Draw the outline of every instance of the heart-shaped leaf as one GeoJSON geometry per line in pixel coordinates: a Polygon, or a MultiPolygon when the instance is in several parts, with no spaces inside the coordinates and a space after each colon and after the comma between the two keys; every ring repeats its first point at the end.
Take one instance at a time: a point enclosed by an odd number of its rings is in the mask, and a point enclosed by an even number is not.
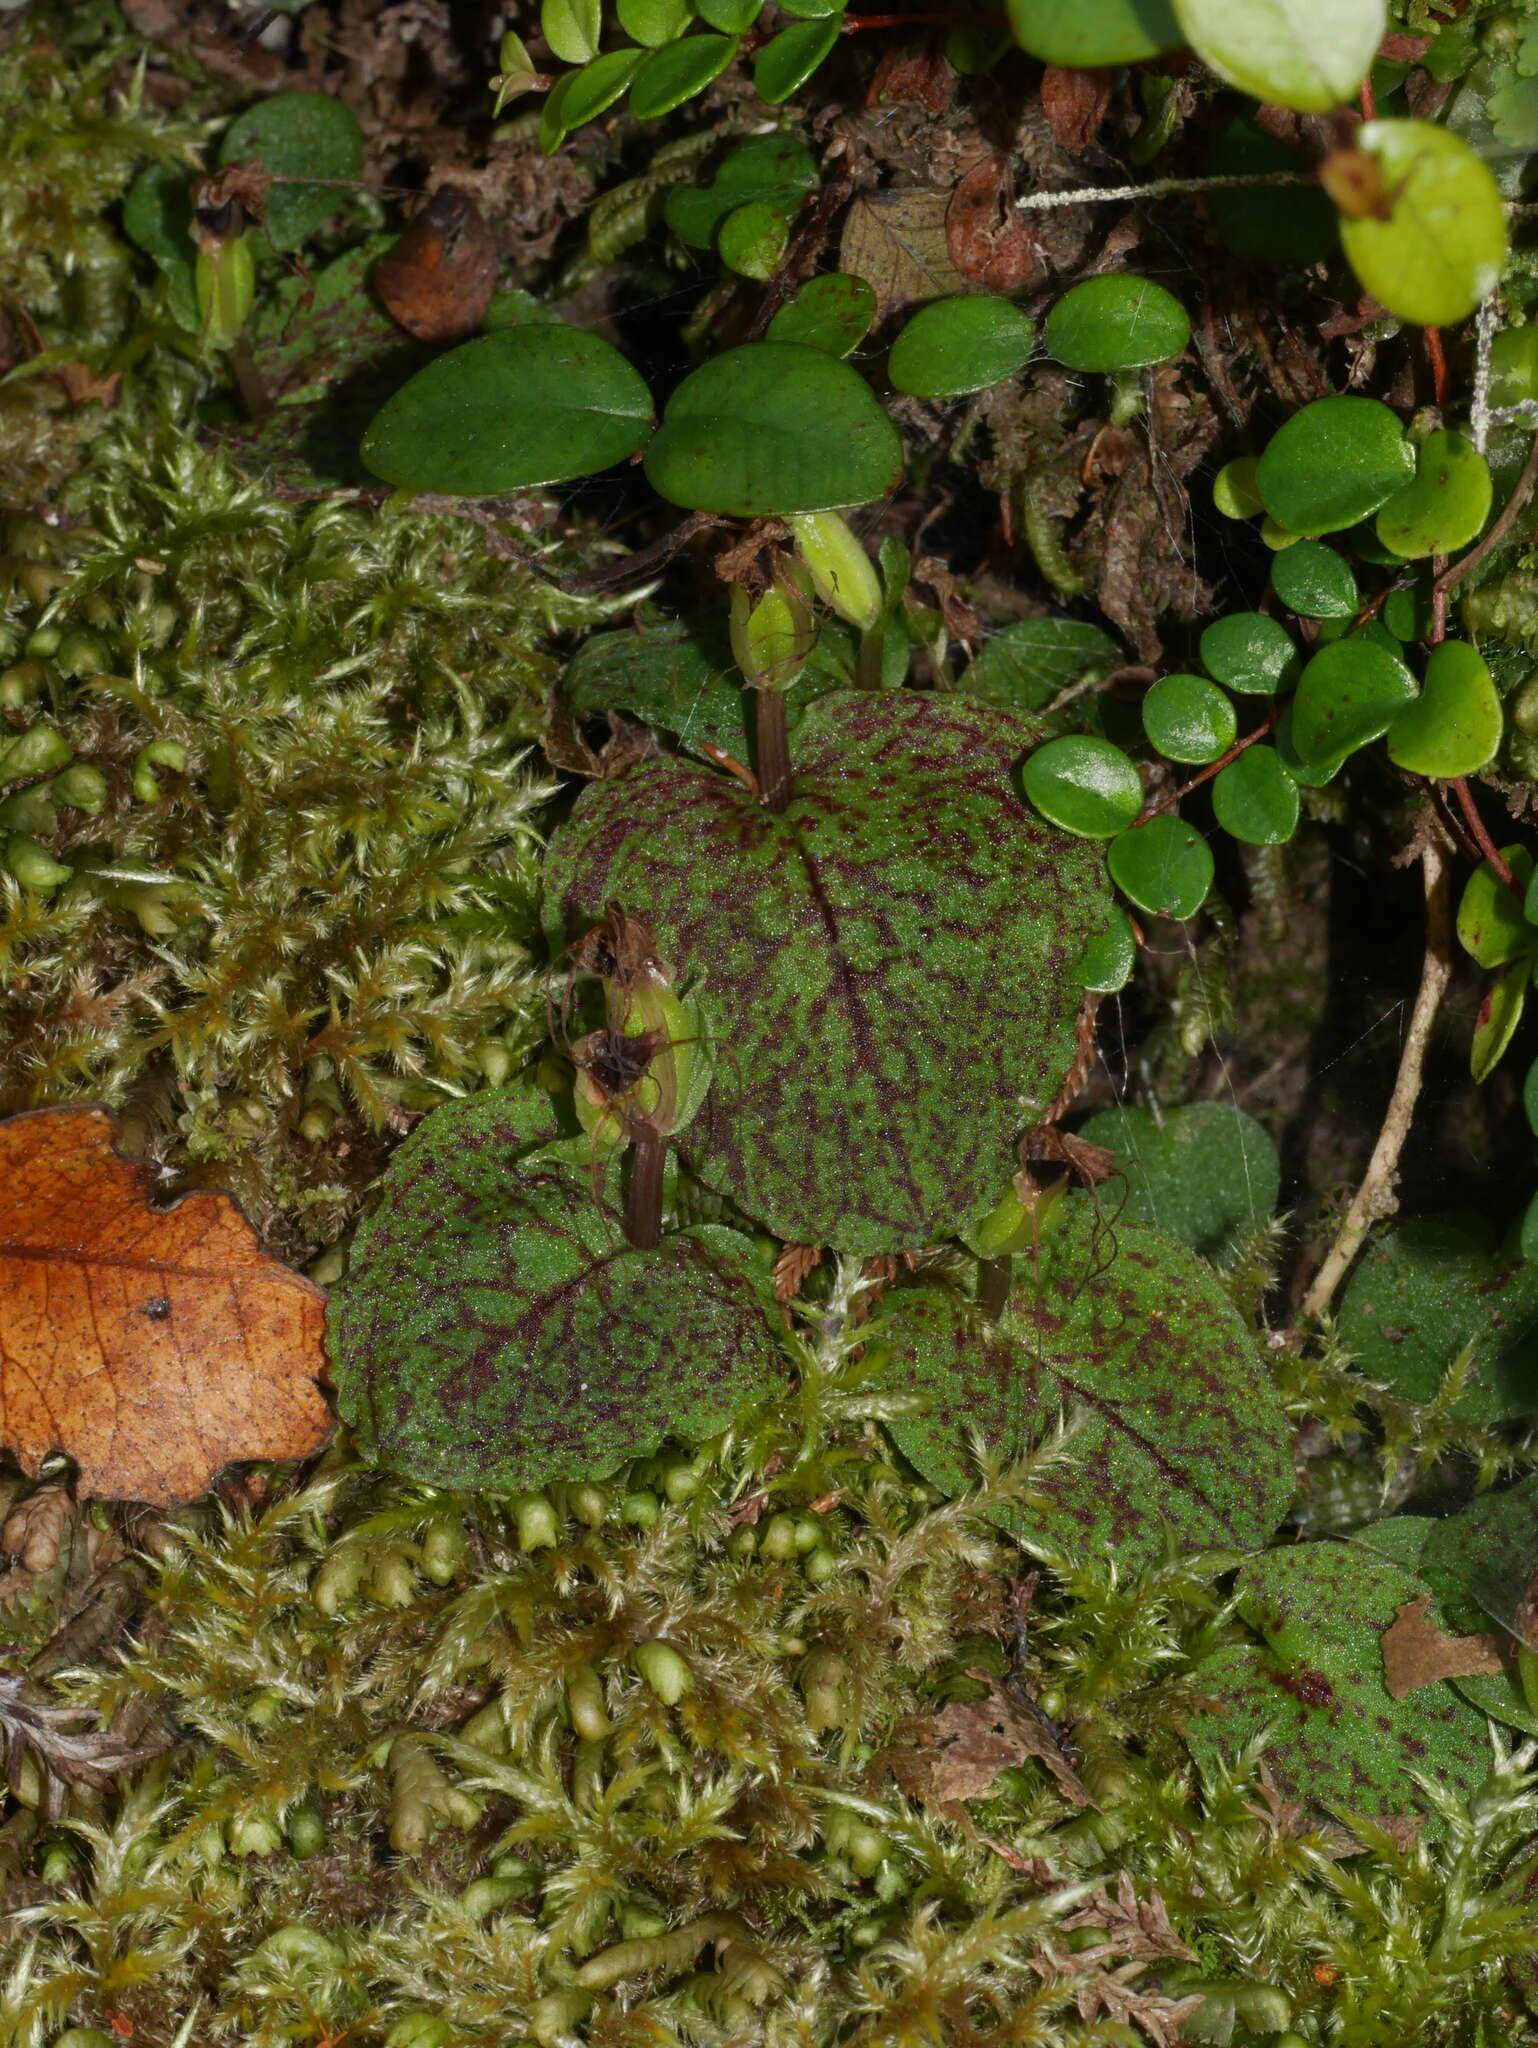
{"type": "Polygon", "coordinates": [[[773,1301],[748,1239],[716,1224],[674,1232],[648,1252],[627,1245],[617,1207],[596,1193],[579,1145],[528,1148],[551,1115],[538,1090],[509,1089],[480,1094],[431,1115],[391,1159],[376,1210],[357,1233],[346,1282],[333,1296],[332,1342],[339,1406],[364,1456],[436,1486],[519,1489],[598,1477],[676,1433],[694,1441],[724,1426],[736,1406],[773,1388],[786,1374],[786,1360],[764,1316],[773,1301]]]}
{"type": "Polygon", "coordinates": [[[1214,1263],[1226,1263],[1243,1239],[1268,1223],[1279,1199],[1280,1169],[1276,1150],[1261,1124],[1231,1105],[1208,1101],[1175,1109],[1158,1118],[1145,1109],[1115,1108],[1091,1117],[1078,1135],[1115,1153],[1126,1182],[1126,1202],[1119,1215],[1127,1222],[1156,1225],[1214,1263]]]}
{"type": "Polygon", "coordinates": [[[817,348],[837,357],[847,357],[865,336],[876,317],[877,301],[873,287],[863,278],[836,271],[810,279],[770,321],[765,338],[772,342],[792,342],[817,348]]]}
{"type": "Polygon", "coordinates": [[[1277,554],[1272,567],[1272,587],[1278,599],[1297,615],[1321,620],[1349,618],[1357,611],[1360,602],[1355,576],[1340,552],[1320,542],[1303,540],[1277,554]]]}
{"type": "MultiPolygon", "coordinates": [[[[235,118],[225,133],[219,157],[222,166],[254,159],[277,180],[357,180],[362,166],[362,132],[352,111],[340,100],[324,93],[282,92],[257,102],[235,118]]],[[[341,206],[346,193],[327,183],[274,183],[267,196],[266,229],[273,248],[280,252],[297,248],[341,206]]]]}
{"type": "Polygon", "coordinates": [[[1052,1099],[1075,1054],[1076,961],[1109,914],[1103,868],[1095,853],[1048,830],[1019,799],[1011,771],[1036,734],[1026,721],[962,698],[894,692],[830,695],[807,710],[795,739],[793,800],[785,814],[771,813],[734,779],[678,760],[646,760],[619,782],[590,785],[553,841],[547,861],[547,924],[559,948],[617,903],[647,924],[682,980],[701,984],[721,1025],[712,1091],[681,1142],[700,1177],[782,1238],[867,1254],[917,1246],[954,1233],[991,1208],[1015,1167],[1016,1138],[1052,1099]]]}
{"type": "Polygon", "coordinates": [[[1107,862],[1112,878],[1133,903],[1151,914],[1183,920],[1193,916],[1205,900],[1215,873],[1213,855],[1201,834],[1183,820],[1167,814],[1153,817],[1117,835],[1107,848],[1107,862]]]}
{"type": "Polygon", "coordinates": [[[1281,426],[1261,455],[1256,482],[1269,514],[1293,535],[1316,535],[1349,527],[1374,513],[1415,474],[1415,454],[1396,415],[1377,399],[1334,395],[1308,403],[1281,426]]]}
{"type": "Polygon", "coordinates": [[[1502,704],[1488,669],[1475,648],[1466,642],[1446,641],[1434,647],[1428,660],[1421,698],[1400,712],[1388,729],[1387,748],[1390,759],[1408,771],[1439,778],[1466,776],[1489,764],[1499,748],[1503,729],[1502,704]]]}
{"type": "Polygon", "coordinates": [[[1185,37],[1167,0],[1009,0],[1008,14],[1016,40],[1029,53],[1046,63],[1071,68],[1090,68],[1135,63],[1181,47],[1185,37]]]}
{"type": "Polygon", "coordinates": [[[1397,655],[1368,639],[1355,635],[1320,648],[1305,667],[1292,707],[1292,742],[1304,760],[1320,765],[1336,762],[1385,733],[1405,706],[1414,702],[1419,692],[1414,678],[1397,655]]]}
{"type": "Polygon", "coordinates": [[[1193,675],[1178,674],[1163,677],[1149,689],[1142,702],[1142,720],[1149,741],[1169,760],[1189,764],[1205,764],[1217,760],[1237,738],[1237,713],[1231,698],[1212,681],[1193,675]]]}
{"type": "Polygon", "coordinates": [[[982,294],[937,300],[919,310],[902,329],[890,351],[888,373],[895,389],[917,397],[948,397],[981,391],[1011,376],[1029,359],[1035,339],[1035,324],[1007,300],[982,294]]]}
{"type": "Polygon", "coordinates": [[[1437,124],[1416,120],[1382,120],[1365,123],[1357,132],[1353,145],[1376,165],[1388,206],[1386,219],[1373,209],[1341,221],[1342,245],[1359,280],[1386,308],[1403,319],[1441,327],[1464,319],[1496,287],[1506,261],[1507,235],[1504,204],[1490,169],[1462,137],[1437,124]]]}
{"type": "Polygon", "coordinates": [[[1400,558],[1419,559],[1435,554],[1457,552],[1476,538],[1486,522],[1492,503],[1492,480],[1488,462],[1468,438],[1453,430],[1429,433],[1419,450],[1416,477],[1381,508],[1374,523],[1378,539],[1400,558]]]}
{"type": "Polygon", "coordinates": [[[887,495],[901,475],[903,451],[896,429],[855,370],[823,351],[794,344],[761,342],[733,349],[711,359],[682,382],[666,405],[663,423],[647,451],[646,472],[654,488],[671,502],[685,508],[749,517],[856,506],[887,495]]]}
{"type": "Polygon", "coordinates": [[[1236,1584],[1239,1617],[1261,1638],[1259,1646],[1232,1645],[1201,1661],[1192,1677],[1195,1689],[1218,1710],[1199,1713],[1187,1725],[1187,1741],[1200,1761],[1228,1758],[1265,1733],[1265,1760],[1283,1794],[1368,1816],[1391,1817],[1428,1812],[1418,1775],[1460,1798],[1470,1797],[1490,1771],[1490,1746],[1484,1716],[1448,1685],[1435,1685],[1392,1700],[1384,1683],[1381,1639],[1403,1605],[1425,1593],[1421,1580],[1392,1560],[1358,1544],[1315,1542],[1284,1547],[1246,1562],[1236,1584]]]}
{"type": "Polygon", "coordinates": [[[1190,340],[1190,320],[1182,304],[1165,288],[1145,278],[1119,273],[1085,280],[1071,288],[1051,309],[1043,338],[1050,354],[1069,368],[1087,372],[1115,372],[1161,363],[1181,354],[1190,340]]]}
{"type": "Polygon", "coordinates": [[[1173,0],[1174,10],[1186,40],[1209,67],[1228,82],[1260,100],[1308,112],[1323,112],[1353,97],[1371,66],[1386,28],[1385,0],[1173,0]]]}
{"type": "Polygon", "coordinates": [[[1074,1549],[1111,1550],[1121,1562],[1152,1558],[1172,1535],[1181,1546],[1249,1548],[1271,1537],[1292,1490],[1286,1418],[1248,1332],[1201,1261],[1157,1229],[1100,1223],[1087,1201],[1074,1199],[1069,1214],[1030,1258],[1019,1257],[1009,1309],[997,1325],[985,1326],[967,1302],[937,1289],[904,1290],[889,1297],[871,1338],[891,1355],[884,1382],[924,1401],[920,1412],[899,1417],[889,1426],[901,1449],[929,1481],[955,1494],[971,1482],[973,1436],[1004,1457],[1021,1453],[1066,1410],[1085,1415],[1068,1462],[1042,1482],[1045,1505],[1028,1516],[1030,1528],[1074,1549]]]}
{"type": "Polygon", "coordinates": [[[369,470],[393,485],[454,495],[483,496],[594,473],[626,459],[644,443],[651,428],[652,398],[637,372],[609,343],[582,330],[543,323],[501,329],[439,356],[407,383],[379,412],[364,438],[361,454],[369,470]]]}
{"type": "Polygon", "coordinates": [[[1217,775],[1212,786],[1213,811],[1218,823],[1235,838],[1252,845],[1284,844],[1295,832],[1300,814],[1299,783],[1286,769],[1276,748],[1257,743],[1248,748],[1217,775]]]}

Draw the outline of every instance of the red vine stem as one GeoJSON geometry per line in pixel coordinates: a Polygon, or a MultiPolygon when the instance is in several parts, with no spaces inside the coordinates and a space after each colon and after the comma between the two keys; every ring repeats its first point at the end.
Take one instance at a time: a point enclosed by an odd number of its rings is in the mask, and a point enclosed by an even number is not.
{"type": "Polygon", "coordinates": [[[1446,406],[1450,387],[1447,364],[1439,330],[1432,325],[1423,330],[1425,347],[1432,374],[1434,401],[1439,408],[1446,406]]]}
{"type": "Polygon", "coordinates": [[[1511,869],[1491,839],[1478,810],[1465,776],[1448,779],[1471,836],[1483,858],[1506,888],[1520,896],[1522,892],[1511,869]]]}
{"type": "Polygon", "coordinates": [[[1241,754],[1273,731],[1277,721],[1277,714],[1273,712],[1261,725],[1237,741],[1228,751],[1180,788],[1147,803],[1131,829],[1135,829],[1156,815],[1173,808],[1229,765],[1241,754]]]}

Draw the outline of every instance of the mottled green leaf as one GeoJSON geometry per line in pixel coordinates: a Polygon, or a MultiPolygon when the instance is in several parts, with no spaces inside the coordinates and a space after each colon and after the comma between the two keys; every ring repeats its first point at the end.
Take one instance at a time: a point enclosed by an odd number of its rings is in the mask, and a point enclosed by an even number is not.
{"type": "Polygon", "coordinates": [[[1115,1153],[1126,1185],[1126,1202],[1119,1214],[1126,1222],[1155,1225],[1185,1243],[1210,1262],[1223,1264],[1233,1256],[1243,1239],[1268,1223],[1276,1206],[1281,1182],[1277,1152],[1262,1125],[1230,1104],[1207,1102],[1175,1108],[1158,1117],[1143,1109],[1117,1108],[1093,1115],[1078,1135],[1115,1153]]]}
{"type": "Polygon", "coordinates": [[[651,1252],[628,1246],[614,1202],[596,1197],[592,1175],[570,1147],[527,1149],[544,1113],[533,1091],[486,1092],[432,1114],[393,1157],[375,1211],[356,1234],[347,1281],[332,1296],[332,1346],[339,1408],[364,1456],[436,1486],[516,1490],[597,1477],[673,1435],[695,1440],[723,1427],[737,1406],[770,1390],[786,1377],[787,1361],[765,1318],[772,1301],[749,1240],[717,1224],[671,1233],[651,1252]]]}
{"type": "Polygon", "coordinates": [[[965,699],[897,691],[827,696],[808,710],[795,737],[793,802],[782,816],[766,811],[737,780],[678,760],[646,760],[619,782],[590,785],[553,841],[547,863],[547,925],[558,948],[615,902],[652,927],[664,957],[705,984],[722,1029],[711,1093],[683,1145],[700,1178],[785,1239],[874,1254],[949,1236],[991,1207],[1015,1166],[1015,1139],[1051,1100],[1075,1054],[1076,960],[1107,921],[1108,893],[1099,856],[1044,827],[1020,799],[1012,771],[1036,735],[1027,721],[965,699]]]}
{"type": "MultiPolygon", "coordinates": [[[[282,92],[259,101],[236,117],[224,134],[219,161],[223,165],[255,160],[277,180],[356,180],[362,168],[362,133],[355,115],[341,100],[323,92],[282,92]]],[[[268,194],[265,227],[273,248],[281,252],[297,248],[342,205],[346,192],[330,183],[275,182],[268,194]]]]}
{"type": "Polygon", "coordinates": [[[1067,1410],[1085,1415],[1069,1462],[1042,1483],[1046,1504],[1023,1518],[1032,1529],[1074,1549],[1111,1551],[1122,1563],[1153,1557],[1170,1537],[1183,1547],[1251,1547],[1270,1538],[1291,1496],[1289,1433],[1280,1403],[1246,1329],[1196,1255],[1157,1229],[1100,1223],[1087,1200],[1075,1198],[1069,1216],[1044,1238],[1038,1256],[1019,1256],[1009,1310],[997,1325],[985,1326],[965,1301],[937,1289],[902,1290],[888,1297],[872,1338],[891,1354],[887,1384],[923,1400],[923,1409],[890,1425],[900,1447],[929,1481],[955,1494],[972,1478],[971,1436],[1004,1455],[1020,1454],[1067,1410]]]}

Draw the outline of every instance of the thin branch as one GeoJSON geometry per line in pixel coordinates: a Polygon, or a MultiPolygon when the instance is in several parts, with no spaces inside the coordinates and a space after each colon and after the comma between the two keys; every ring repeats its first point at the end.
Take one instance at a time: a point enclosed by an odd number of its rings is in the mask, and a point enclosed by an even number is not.
{"type": "Polygon", "coordinates": [[[1215,777],[1250,747],[1267,737],[1276,727],[1277,716],[1274,712],[1259,726],[1239,739],[1221,757],[1204,768],[1198,774],[1176,790],[1167,792],[1145,804],[1134,825],[1140,825],[1163,812],[1174,808],[1186,797],[1215,777]]]}
{"type": "Polygon", "coordinates": [[[1522,890],[1506,860],[1494,844],[1478,810],[1466,777],[1450,778],[1450,785],[1472,838],[1480,854],[1506,888],[1521,897],[1522,890]]]}
{"type": "Polygon", "coordinates": [[[1373,1223],[1395,1211],[1397,1170],[1422,1086],[1425,1060],[1433,1026],[1452,972],[1452,912],[1450,878],[1444,854],[1427,817],[1421,856],[1426,903],[1426,943],[1420,982],[1404,1041],[1396,1081],[1369,1165],[1332,1246],[1311,1283],[1302,1303],[1303,1313],[1317,1317],[1327,1312],[1337,1287],[1359,1251],[1373,1223]]]}

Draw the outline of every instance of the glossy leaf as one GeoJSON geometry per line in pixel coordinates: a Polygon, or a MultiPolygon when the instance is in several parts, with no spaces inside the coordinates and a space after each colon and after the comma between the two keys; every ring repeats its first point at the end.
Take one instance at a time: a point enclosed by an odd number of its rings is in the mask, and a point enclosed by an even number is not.
{"type": "Polygon", "coordinates": [[[1415,470],[1415,455],[1396,414],[1375,398],[1334,396],[1310,402],[1286,421],[1269,442],[1260,459],[1256,482],[1269,513],[1293,534],[1316,535],[1346,528],[1374,513],[1408,481],[1415,470]]]}
{"type": "Polygon", "coordinates": [[[1275,1147],[1259,1122],[1228,1103],[1204,1102],[1174,1109],[1157,1116],[1143,1109],[1115,1108],[1090,1117],[1078,1135],[1115,1153],[1126,1194],[1118,1222],[1156,1225],[1216,1265],[1228,1264],[1245,1239],[1268,1224],[1277,1205],[1281,1172],[1275,1147]]]}
{"type": "MultiPolygon", "coordinates": [[[[261,100],[236,117],[224,134],[219,161],[223,165],[254,160],[277,179],[356,180],[362,169],[362,134],[357,119],[342,101],[326,93],[282,92],[261,100]]],[[[345,191],[314,183],[274,183],[267,197],[266,230],[273,249],[282,252],[297,248],[339,208],[346,196],[345,191]]]]}
{"type": "Polygon", "coordinates": [[[643,120],[657,119],[706,90],[734,58],[740,41],[736,37],[708,34],[687,35],[650,52],[632,81],[628,104],[630,113],[643,120]]]}
{"type": "Polygon", "coordinates": [[[1173,0],[1174,10],[1186,40],[1207,65],[1223,79],[1260,100],[1306,112],[1324,112],[1353,97],[1370,68],[1387,26],[1385,0],[1173,0]]]}
{"type": "Polygon", "coordinates": [[[1302,758],[1318,765],[1341,759],[1385,733],[1406,704],[1413,703],[1418,693],[1415,679],[1399,657],[1371,641],[1354,636],[1322,647],[1306,665],[1293,702],[1292,740],[1302,758]]]}
{"type": "Polygon", "coordinates": [[[1297,827],[1300,810],[1299,786],[1274,747],[1261,743],[1253,744],[1220,772],[1212,784],[1212,805],[1218,824],[1235,838],[1251,845],[1281,844],[1291,839],[1297,827]]]}
{"type": "Polygon", "coordinates": [[[567,87],[562,106],[562,118],[567,127],[574,129],[597,117],[622,96],[644,59],[645,52],[638,49],[621,49],[605,53],[589,62],[567,87]]]}
{"type": "Polygon", "coordinates": [[[696,13],[708,26],[728,35],[743,35],[751,28],[762,11],[764,0],[696,0],[696,13]]]}
{"type": "Polygon", "coordinates": [[[872,1334],[891,1359],[885,1383],[925,1403],[887,1425],[903,1452],[929,1481],[953,1495],[974,1481],[973,1436],[1003,1458],[1021,1454],[1068,1410],[1085,1416],[1069,1457],[1041,1482],[1042,1503],[1020,1517],[1029,1530],[1081,1554],[1153,1561],[1166,1546],[1250,1548],[1272,1535],[1291,1493],[1289,1434],[1278,1397],[1245,1328],[1203,1262],[1164,1232],[1130,1224],[1102,1225],[1087,1200],[1074,1198],[1068,1218],[1045,1236],[1038,1252],[1018,1259],[1008,1312],[990,1328],[953,1295],[924,1287],[888,1296],[872,1334]]]}
{"type": "Polygon", "coordinates": [[[1474,647],[1463,641],[1445,641],[1433,648],[1428,659],[1421,698],[1398,714],[1388,730],[1387,749],[1390,759],[1405,770],[1439,778],[1463,777],[1487,765],[1498,751],[1503,729],[1502,704],[1486,665],[1474,647]]]}
{"type": "Polygon", "coordinates": [[[1385,600],[1380,615],[1383,624],[1402,644],[1428,638],[1433,628],[1433,609],[1426,579],[1418,579],[1414,587],[1392,591],[1385,600]]]}
{"type": "Polygon", "coordinates": [[[1231,689],[1249,694],[1273,694],[1286,685],[1296,670],[1299,657],[1293,640],[1278,622],[1260,613],[1244,612],[1221,618],[1204,629],[1200,641],[1201,659],[1211,675],[1231,689]]]}
{"type": "Polygon", "coordinates": [[[1087,279],[1073,287],[1051,308],[1043,336],[1049,353],[1070,369],[1087,372],[1115,372],[1161,363],[1181,354],[1190,340],[1190,319],[1181,303],[1163,287],[1147,279],[1123,273],[1087,279]]]}
{"type": "Polygon", "coordinates": [[[1334,549],[1320,542],[1304,540],[1278,554],[1272,568],[1272,587],[1278,599],[1297,615],[1318,619],[1349,619],[1359,608],[1360,599],[1355,578],[1347,561],[1334,549]]]}
{"type": "Polygon", "coordinates": [[[1105,931],[1090,941],[1074,971],[1074,979],[1086,990],[1103,993],[1114,993],[1126,985],[1135,967],[1137,944],[1130,918],[1120,907],[1115,906],[1105,931]]]}
{"type": "Polygon", "coordinates": [[[1009,21],[1017,42],[1031,55],[1049,64],[1073,68],[1088,68],[1135,63],[1180,48],[1185,38],[1168,0],[1008,0],[1009,21]]]}
{"type": "Polygon", "coordinates": [[[864,338],[873,323],[878,305],[873,287],[864,279],[840,271],[811,279],[771,319],[764,338],[772,342],[791,342],[817,348],[837,357],[847,357],[864,338]]]}
{"type": "Polygon", "coordinates": [[[819,181],[815,162],[804,143],[790,134],[751,137],[737,144],[724,158],[713,180],[706,187],[676,186],[667,194],[663,216],[673,232],[694,248],[711,248],[722,222],[738,207],[756,201],[772,205],[788,220],[793,219],[808,193],[815,190],[819,181]]]}
{"type": "Polygon", "coordinates": [[[1416,559],[1459,551],[1477,537],[1489,516],[1492,499],[1492,481],[1488,462],[1465,436],[1452,430],[1429,433],[1419,449],[1416,477],[1381,508],[1374,523],[1378,539],[1398,557],[1416,559]]]}
{"type": "Polygon", "coordinates": [[[436,1486],[515,1489],[597,1478],[676,1433],[697,1440],[722,1427],[738,1406],[784,1378],[787,1365],[765,1317],[772,1304],[750,1241],[718,1224],[672,1232],[652,1251],[627,1245],[611,1187],[598,1200],[578,1142],[530,1151],[528,1114],[514,1089],[479,1094],[432,1114],[392,1157],[375,1210],[356,1235],[346,1284],[333,1297],[332,1337],[339,1406],[364,1457],[436,1486]]]}
{"type": "Polygon", "coordinates": [[[1108,839],[1129,825],[1143,807],[1143,788],[1135,765],[1122,750],[1101,739],[1084,735],[1069,735],[1049,741],[1029,755],[1022,772],[1023,788],[1028,799],[1044,817],[1077,836],[1108,839]]]}
{"type": "Polygon", "coordinates": [[[683,35],[694,17],[687,0],[617,0],[616,12],[621,30],[635,42],[647,48],[659,47],[683,35]]]}
{"type": "Polygon", "coordinates": [[[1206,898],[1214,876],[1214,860],[1207,843],[1197,831],[1176,817],[1162,814],[1119,834],[1108,846],[1107,861],[1112,878],[1136,906],[1150,913],[1183,920],[1194,915],[1206,898]]]}
{"type": "Polygon", "coordinates": [[[1036,735],[1028,722],[961,697],[901,691],[835,693],[806,710],[795,737],[793,794],[786,813],[769,813],[735,778],[673,758],[642,760],[620,780],[587,786],[548,853],[546,926],[558,952],[616,901],[645,918],[685,987],[698,980],[720,1025],[722,1046],[710,1092],[682,1144],[690,1169],[783,1239],[868,1254],[917,1246],[954,1234],[991,1209],[1015,1168],[1020,1131],[1050,1103],[1075,1056],[1076,962],[1108,920],[1109,894],[1099,854],[1045,827],[1019,798],[1015,766],[1036,735]]]}
{"type": "Polygon", "coordinates": [[[553,54],[565,64],[586,65],[598,54],[601,26],[601,0],[540,0],[540,29],[553,54]]]}
{"type": "Polygon", "coordinates": [[[897,432],[861,377],[847,365],[819,350],[793,344],[763,342],[742,346],[710,359],[675,389],[647,454],[646,471],[652,486],[672,503],[688,508],[748,517],[855,506],[882,497],[896,487],[904,456],[897,432]]]}
{"type": "Polygon", "coordinates": [[[362,458],[372,473],[399,487],[469,496],[489,495],[602,471],[636,452],[651,429],[651,395],[631,364],[603,339],[577,329],[540,324],[502,329],[435,358],[388,401],[363,437],[362,458]]]}
{"type": "Polygon", "coordinates": [[[1248,519],[1263,512],[1264,507],[1256,482],[1258,459],[1250,455],[1232,459],[1220,469],[1213,483],[1213,500],[1215,508],[1226,517],[1238,520],[1248,519]]]}
{"type": "Polygon", "coordinates": [[[1428,1813],[1427,1798],[1417,1778],[1467,1800],[1490,1771],[1490,1750],[1485,1718],[1449,1686],[1427,1687],[1394,1702],[1384,1684],[1381,1639],[1402,1606],[1425,1591],[1415,1575],[1364,1545],[1317,1542],[1290,1545],[1248,1560],[1235,1582],[1239,1617],[1259,1638],[1257,1645],[1224,1647],[1201,1661],[1191,1679],[1204,1704],[1188,1723],[1187,1740],[1199,1761],[1215,1764],[1265,1736],[1263,1758],[1284,1796],[1384,1818],[1428,1813]]]}
{"type": "Polygon", "coordinates": [[[831,52],[840,34],[841,12],[825,19],[800,21],[780,31],[760,52],[754,64],[753,81],[758,97],[770,104],[780,104],[800,88],[831,52]]]}
{"type": "Polygon", "coordinates": [[[1164,757],[1180,763],[1207,764],[1219,758],[1234,743],[1238,729],[1237,713],[1231,698],[1214,683],[1198,676],[1179,674],[1163,677],[1150,688],[1142,702],[1142,720],[1148,739],[1164,757]]]}
{"type": "Polygon", "coordinates": [[[1471,1050],[1470,1072],[1475,1083],[1482,1083],[1494,1069],[1509,1047],[1522,1017],[1531,971],[1530,963],[1523,958],[1500,970],[1485,994],[1476,1017],[1471,1050]]]}
{"type": "Polygon", "coordinates": [[[1035,339],[1035,324],[1007,300],[980,294],[934,301],[919,310],[904,326],[889,352],[888,375],[894,388],[909,395],[926,398],[950,397],[980,391],[1011,377],[1030,357],[1035,339]]]}
{"type": "Polygon", "coordinates": [[[1465,318],[1497,286],[1508,250],[1505,214],[1500,192],[1489,168],[1463,138],[1434,122],[1382,119],[1362,125],[1353,144],[1376,164],[1390,208],[1386,220],[1369,211],[1359,218],[1342,218],[1341,241],[1359,280],[1392,314],[1426,325],[1450,325],[1465,318]]]}
{"type": "MultiPolygon", "coordinates": [[[[1457,916],[1457,935],[1461,945],[1479,965],[1488,968],[1499,966],[1538,947],[1538,934],[1524,914],[1523,901],[1496,874],[1487,861],[1479,863],[1465,884],[1457,916]]],[[[1504,860],[1514,876],[1519,889],[1528,889],[1534,870],[1533,854],[1518,844],[1500,849],[1504,860]]]]}

